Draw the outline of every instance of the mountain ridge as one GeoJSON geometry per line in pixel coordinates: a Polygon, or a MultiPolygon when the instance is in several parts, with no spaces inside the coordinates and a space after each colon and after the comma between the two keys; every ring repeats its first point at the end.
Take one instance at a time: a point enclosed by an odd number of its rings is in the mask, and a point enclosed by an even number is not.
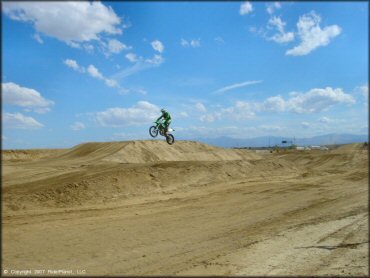
{"type": "Polygon", "coordinates": [[[320,135],[317,136],[300,138],[277,136],[262,136],[250,138],[235,138],[226,136],[222,136],[213,138],[199,137],[193,140],[221,147],[266,147],[278,145],[279,146],[290,145],[290,141],[291,142],[299,146],[320,145],[348,144],[353,143],[368,142],[368,134],[363,134],[359,135],[342,133],[343,134],[335,133],[320,135]],[[285,140],[288,143],[284,144],[281,142],[285,140]]]}

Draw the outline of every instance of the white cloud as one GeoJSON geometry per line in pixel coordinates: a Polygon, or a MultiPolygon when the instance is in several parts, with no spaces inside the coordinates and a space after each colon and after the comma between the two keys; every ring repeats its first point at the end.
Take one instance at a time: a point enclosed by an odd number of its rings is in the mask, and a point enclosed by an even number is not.
{"type": "Polygon", "coordinates": [[[200,121],[203,122],[214,122],[216,120],[215,116],[211,114],[206,114],[208,115],[203,115],[200,117],[200,121]]]}
{"type": "Polygon", "coordinates": [[[332,120],[327,117],[321,117],[319,120],[319,122],[324,123],[330,123],[332,120]]]}
{"type": "Polygon", "coordinates": [[[43,44],[44,43],[40,35],[41,34],[36,33],[36,35],[35,33],[33,37],[38,43],[43,44]]]}
{"type": "Polygon", "coordinates": [[[330,87],[324,88],[318,88],[312,89],[305,93],[295,93],[289,100],[285,100],[280,96],[271,97],[261,104],[262,110],[278,112],[286,111],[298,113],[315,113],[327,110],[333,105],[342,103],[349,104],[354,104],[355,100],[350,94],[346,94],[341,88],[334,89],[330,87]]]}
{"type": "MultiPolygon", "coordinates": [[[[211,112],[200,116],[200,121],[205,122],[213,122],[217,120],[224,119],[231,121],[235,121],[248,120],[254,118],[255,118],[256,115],[254,111],[254,107],[253,104],[243,101],[236,101],[235,105],[225,108],[219,108],[218,107],[217,112],[211,112]]],[[[206,112],[206,110],[205,110],[201,112],[206,112]]]]}
{"type": "Polygon", "coordinates": [[[145,90],[141,88],[121,88],[121,90],[119,92],[120,95],[126,95],[130,93],[138,93],[142,95],[147,95],[148,92],[145,90]]]}
{"type": "Polygon", "coordinates": [[[214,40],[219,44],[224,44],[225,42],[223,38],[219,36],[217,37],[215,37],[214,40]]]}
{"type": "Polygon", "coordinates": [[[200,39],[193,39],[192,41],[191,39],[190,45],[193,47],[200,47],[200,39]]]}
{"type": "MultiPolygon", "coordinates": [[[[247,102],[243,101],[237,101],[235,105],[231,107],[225,109],[221,109],[221,113],[224,115],[228,116],[235,120],[245,120],[254,118],[256,114],[253,110],[254,110],[253,105],[247,102]]],[[[221,115],[219,115],[220,119],[221,115]]]]}
{"type": "Polygon", "coordinates": [[[189,41],[182,38],[180,42],[180,44],[184,47],[191,47],[196,48],[194,47],[199,47],[201,46],[200,39],[193,39],[189,40],[189,41]]]}
{"type": "Polygon", "coordinates": [[[2,83],[2,87],[3,99],[4,103],[7,104],[15,105],[28,108],[33,110],[38,113],[44,113],[50,111],[50,107],[54,105],[53,101],[45,99],[39,92],[33,89],[27,88],[11,82],[6,83],[2,83]]]}
{"type": "Polygon", "coordinates": [[[275,11],[276,10],[281,8],[281,4],[279,2],[275,2],[271,4],[266,4],[266,10],[269,14],[273,14],[275,11]]]}
{"type": "Polygon", "coordinates": [[[233,84],[219,89],[214,92],[217,93],[221,93],[232,90],[234,89],[243,87],[255,84],[261,83],[263,81],[259,80],[257,81],[248,81],[240,83],[233,84]]]}
{"type": "Polygon", "coordinates": [[[76,71],[81,72],[85,72],[85,69],[79,65],[78,64],[75,60],[70,59],[66,59],[64,62],[64,64],[73,69],[76,71]]]}
{"type": "Polygon", "coordinates": [[[180,111],[180,116],[184,118],[185,118],[189,117],[188,113],[184,111],[182,111],[181,113],[180,111]]]}
{"type": "Polygon", "coordinates": [[[105,84],[109,87],[115,87],[119,88],[120,87],[116,80],[105,77],[95,66],[90,64],[87,69],[86,71],[85,68],[79,65],[75,60],[67,59],[64,62],[67,66],[79,72],[84,73],[87,71],[91,77],[101,80],[104,80],[105,84]]]}
{"type": "Polygon", "coordinates": [[[5,113],[3,116],[3,122],[4,126],[8,128],[23,129],[38,129],[43,127],[44,125],[35,120],[34,118],[25,116],[24,115],[20,113],[16,113],[12,114],[13,113],[5,113]]]}
{"type": "Polygon", "coordinates": [[[153,58],[147,59],[145,61],[150,64],[159,65],[163,63],[164,62],[164,58],[160,55],[156,54],[152,57],[153,58]]]}
{"type": "Polygon", "coordinates": [[[138,61],[139,59],[136,54],[132,53],[129,53],[124,56],[129,60],[129,61],[133,63],[138,61]]]}
{"type": "Polygon", "coordinates": [[[104,78],[106,79],[104,79],[107,86],[110,87],[116,87],[118,88],[119,86],[117,82],[118,81],[116,81],[112,79],[104,78]]]}
{"type": "Polygon", "coordinates": [[[323,30],[320,26],[321,17],[312,10],[311,12],[300,17],[297,25],[298,31],[298,35],[301,41],[299,45],[292,48],[286,51],[286,55],[298,56],[307,55],[312,51],[319,47],[329,45],[330,41],[341,33],[341,28],[337,25],[326,26],[323,30]]]}
{"type": "Polygon", "coordinates": [[[93,45],[91,44],[83,44],[83,48],[89,53],[91,53],[89,54],[93,53],[94,49],[95,49],[93,45]]]}
{"type": "Polygon", "coordinates": [[[164,49],[164,46],[162,42],[158,40],[156,40],[151,43],[151,44],[154,50],[158,51],[159,53],[163,53],[164,49]]]}
{"type": "Polygon", "coordinates": [[[124,50],[130,49],[130,47],[129,47],[118,40],[116,39],[110,39],[108,42],[108,55],[113,54],[111,53],[116,54],[122,52],[124,50]]]}
{"type": "Polygon", "coordinates": [[[327,109],[336,104],[342,103],[353,104],[355,103],[355,99],[349,94],[346,94],[341,88],[334,89],[330,87],[323,88],[325,89],[318,88],[312,89],[304,94],[299,94],[293,98],[289,99],[287,103],[290,110],[297,113],[314,113],[323,111],[327,109]]]}
{"type": "Polygon", "coordinates": [[[264,110],[269,111],[276,112],[280,112],[285,111],[286,107],[286,103],[284,99],[279,95],[277,96],[270,97],[265,100],[262,105],[263,105],[264,110]]]}
{"type": "Polygon", "coordinates": [[[306,122],[301,122],[301,126],[304,128],[309,128],[310,127],[310,123],[306,122]]]}
{"type": "Polygon", "coordinates": [[[71,129],[75,131],[78,131],[86,128],[86,126],[81,122],[75,122],[72,126],[71,124],[71,129]]]}
{"type": "Polygon", "coordinates": [[[103,34],[108,34],[113,35],[122,33],[122,30],[118,27],[121,23],[121,19],[116,14],[112,8],[106,6],[100,2],[96,1],[66,2],[6,2],[2,4],[3,12],[12,19],[17,21],[30,22],[34,27],[38,33],[42,33],[48,36],[56,38],[68,44],[76,46],[81,42],[87,42],[93,40],[99,40],[103,34]]]}
{"type": "Polygon", "coordinates": [[[286,22],[285,22],[279,17],[273,16],[275,17],[270,18],[268,22],[268,28],[275,27],[278,31],[279,32],[270,37],[267,37],[267,39],[272,40],[278,43],[286,43],[291,41],[294,40],[294,33],[292,32],[285,32],[285,28],[286,22]]]}
{"type": "Polygon", "coordinates": [[[95,78],[100,79],[104,79],[103,75],[101,74],[97,68],[93,65],[89,65],[89,66],[87,70],[90,75],[95,78]]]}
{"type": "Polygon", "coordinates": [[[207,111],[207,110],[203,103],[199,102],[198,101],[195,105],[196,109],[201,112],[203,112],[203,113],[207,111]]]}
{"type": "Polygon", "coordinates": [[[366,84],[367,85],[363,85],[355,88],[355,92],[359,92],[363,97],[366,101],[368,99],[369,93],[368,85],[366,84]]]}
{"type": "Polygon", "coordinates": [[[120,127],[130,125],[136,125],[149,124],[159,116],[160,111],[159,107],[149,102],[145,101],[139,101],[133,106],[129,108],[122,108],[118,107],[114,108],[110,108],[105,111],[96,113],[96,119],[98,123],[102,126],[109,127],[120,127]]]}
{"type": "Polygon", "coordinates": [[[180,42],[180,44],[184,47],[188,47],[190,45],[188,41],[182,38],[180,42]]]}
{"type": "Polygon", "coordinates": [[[252,2],[247,1],[242,4],[241,3],[240,9],[239,11],[240,15],[244,15],[249,13],[253,11],[253,7],[251,3],[252,2]]]}

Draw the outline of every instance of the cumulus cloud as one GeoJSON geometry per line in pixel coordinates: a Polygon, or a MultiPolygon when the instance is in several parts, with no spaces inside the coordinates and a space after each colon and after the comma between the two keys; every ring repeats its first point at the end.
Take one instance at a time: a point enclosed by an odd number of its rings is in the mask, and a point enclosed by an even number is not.
{"type": "Polygon", "coordinates": [[[217,119],[216,118],[213,114],[206,114],[208,115],[203,115],[200,117],[200,121],[203,122],[213,122],[217,119]]]}
{"type": "Polygon", "coordinates": [[[183,111],[181,112],[180,113],[180,117],[186,118],[189,117],[188,113],[184,111],[183,111]]]}
{"type": "Polygon", "coordinates": [[[319,47],[328,45],[331,41],[333,39],[341,33],[341,28],[337,25],[326,26],[322,30],[320,26],[321,17],[313,11],[300,17],[297,25],[298,31],[298,35],[301,41],[300,44],[286,51],[286,55],[299,56],[306,55],[319,47]]]}
{"type": "Polygon", "coordinates": [[[113,54],[117,54],[123,51],[124,50],[130,49],[130,47],[129,47],[123,43],[116,39],[111,39],[109,40],[108,41],[108,47],[107,45],[108,50],[107,55],[113,54]]]}
{"type": "Polygon", "coordinates": [[[279,2],[275,2],[270,4],[266,4],[266,10],[269,14],[273,14],[276,10],[281,8],[281,4],[279,2]]]}
{"type": "Polygon", "coordinates": [[[255,84],[261,83],[262,81],[263,80],[260,80],[256,81],[247,81],[239,83],[237,83],[227,86],[221,88],[215,91],[215,93],[221,93],[232,90],[234,89],[243,87],[255,84]]]}
{"type": "Polygon", "coordinates": [[[117,87],[118,89],[119,85],[120,84],[116,83],[118,82],[112,79],[104,78],[106,79],[104,79],[107,86],[110,87],[117,87]]]}
{"type": "Polygon", "coordinates": [[[9,113],[4,113],[3,116],[3,123],[6,128],[23,129],[38,129],[43,127],[44,125],[38,122],[38,121],[31,117],[24,116],[23,114],[19,113],[13,113],[15,114],[9,113]]]}
{"type": "Polygon", "coordinates": [[[219,36],[217,37],[215,37],[214,40],[219,44],[224,44],[225,42],[223,38],[219,36]]]}
{"type": "Polygon", "coordinates": [[[272,40],[278,43],[286,43],[291,41],[294,40],[294,33],[292,32],[285,32],[286,21],[285,23],[280,17],[275,16],[271,18],[270,18],[268,22],[268,27],[270,28],[272,27],[277,29],[278,33],[277,33],[270,37],[267,37],[267,39],[272,40]]]}
{"type": "Polygon", "coordinates": [[[100,79],[104,79],[103,75],[101,74],[97,68],[93,65],[89,65],[89,66],[87,70],[90,75],[95,78],[100,79]]]}
{"type": "Polygon", "coordinates": [[[324,123],[328,123],[332,121],[332,120],[327,117],[321,117],[319,120],[319,122],[324,123]]]}
{"type": "Polygon", "coordinates": [[[198,101],[195,105],[196,109],[201,112],[206,112],[207,110],[203,103],[199,102],[198,101]]]}
{"type": "Polygon", "coordinates": [[[200,39],[192,39],[188,41],[188,40],[182,38],[180,42],[180,44],[184,47],[191,47],[196,48],[194,47],[199,47],[201,46],[200,39]]]}
{"type": "Polygon", "coordinates": [[[150,64],[159,65],[163,63],[164,62],[164,58],[160,55],[156,54],[151,58],[147,59],[144,61],[150,64]]]}
{"type": "Polygon", "coordinates": [[[291,98],[287,100],[285,100],[280,96],[271,97],[262,103],[263,110],[276,112],[281,111],[286,111],[298,113],[300,114],[305,113],[316,113],[327,110],[334,105],[342,103],[349,104],[355,104],[355,99],[350,94],[346,94],[341,88],[334,89],[330,87],[324,88],[318,88],[312,89],[305,93],[297,93],[293,94],[291,98]]]}
{"type": "Polygon", "coordinates": [[[131,62],[134,63],[138,61],[139,59],[135,53],[129,53],[124,56],[131,62]]]}
{"type": "Polygon", "coordinates": [[[71,129],[75,131],[78,131],[86,128],[86,126],[81,122],[75,122],[72,126],[71,124],[71,129]]]}
{"type": "Polygon", "coordinates": [[[4,104],[7,104],[19,106],[31,109],[38,113],[42,113],[49,112],[51,107],[55,104],[53,101],[45,99],[39,92],[33,89],[24,87],[21,86],[12,82],[2,83],[3,100],[4,104]]]}
{"type": "Polygon", "coordinates": [[[151,43],[151,44],[154,50],[160,52],[158,53],[163,53],[164,49],[164,46],[162,42],[158,40],[156,40],[151,43]]]}
{"type": "Polygon", "coordinates": [[[36,35],[35,33],[33,37],[38,43],[43,44],[44,43],[40,35],[41,34],[36,33],[36,35]]]}
{"type": "Polygon", "coordinates": [[[72,46],[79,46],[79,43],[95,40],[99,40],[103,34],[115,35],[123,33],[120,28],[121,20],[110,6],[106,6],[100,2],[96,1],[66,2],[4,2],[2,6],[3,12],[9,17],[14,20],[28,22],[32,24],[38,33],[42,33],[48,36],[53,37],[72,46]]]}
{"type": "Polygon", "coordinates": [[[84,67],[80,66],[75,60],[70,59],[66,59],[64,62],[64,64],[73,69],[76,71],[81,72],[85,72],[85,71],[84,67]]]}
{"type": "Polygon", "coordinates": [[[310,123],[306,122],[301,122],[301,126],[304,128],[309,128],[310,127],[310,123]]]}
{"type": "Polygon", "coordinates": [[[279,95],[277,96],[275,96],[267,98],[263,103],[264,110],[269,111],[276,112],[280,112],[285,111],[286,107],[286,101],[279,95]]]}
{"type": "Polygon", "coordinates": [[[255,114],[253,105],[251,103],[243,101],[237,101],[235,105],[234,106],[223,109],[221,109],[221,114],[228,116],[235,120],[245,120],[254,118],[256,114],[255,114]]]}
{"type": "Polygon", "coordinates": [[[119,87],[119,85],[116,80],[105,77],[95,66],[90,64],[87,69],[86,69],[78,64],[75,60],[70,59],[66,59],[63,63],[69,67],[81,73],[85,73],[86,72],[91,76],[94,78],[101,80],[103,80],[107,86],[112,87],[119,87]]]}
{"type": "Polygon", "coordinates": [[[350,94],[346,94],[341,88],[334,89],[330,87],[323,88],[325,89],[317,88],[313,89],[304,94],[300,94],[288,100],[288,105],[289,109],[297,113],[314,113],[323,111],[327,109],[336,104],[342,103],[353,104],[355,103],[355,100],[350,94]]]}
{"type": "Polygon", "coordinates": [[[245,15],[251,13],[253,11],[253,7],[251,3],[252,2],[247,1],[243,3],[242,3],[240,7],[240,10],[239,11],[240,15],[245,15]]]}
{"type": "Polygon", "coordinates": [[[138,101],[134,106],[127,108],[116,107],[114,108],[110,108],[105,111],[100,112],[96,113],[96,119],[98,123],[102,126],[107,127],[119,127],[131,125],[136,125],[147,124],[151,122],[158,117],[160,111],[159,107],[149,102],[145,101],[138,101]]]}
{"type": "Polygon", "coordinates": [[[357,93],[361,94],[364,99],[367,100],[369,95],[369,92],[368,85],[367,84],[360,86],[356,87],[354,91],[357,93]]]}

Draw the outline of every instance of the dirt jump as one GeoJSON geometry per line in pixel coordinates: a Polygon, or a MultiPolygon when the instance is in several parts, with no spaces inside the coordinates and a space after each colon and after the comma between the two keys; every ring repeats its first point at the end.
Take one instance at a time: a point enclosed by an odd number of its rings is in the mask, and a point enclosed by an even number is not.
{"type": "Polygon", "coordinates": [[[362,144],[351,144],[327,151],[317,150],[265,152],[243,149],[224,149],[192,141],[178,141],[170,146],[164,140],[94,143],[85,143],[70,149],[2,151],[2,270],[30,270],[30,275],[36,275],[35,270],[63,270],[74,274],[101,275],[260,275],[340,275],[367,276],[368,272],[368,149],[362,144]]]}

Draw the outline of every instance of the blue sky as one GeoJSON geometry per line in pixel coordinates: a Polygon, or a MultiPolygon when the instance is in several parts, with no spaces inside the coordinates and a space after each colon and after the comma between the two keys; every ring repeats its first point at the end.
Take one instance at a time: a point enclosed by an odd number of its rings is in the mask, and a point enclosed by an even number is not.
{"type": "Polygon", "coordinates": [[[334,133],[368,134],[368,2],[162,2],[46,2],[3,2],[2,19],[2,128],[3,148],[34,148],[69,147],[86,141],[107,141],[149,139],[148,128],[159,115],[160,108],[167,108],[173,117],[172,123],[177,139],[225,136],[247,138],[267,135],[305,137],[334,133]]]}

